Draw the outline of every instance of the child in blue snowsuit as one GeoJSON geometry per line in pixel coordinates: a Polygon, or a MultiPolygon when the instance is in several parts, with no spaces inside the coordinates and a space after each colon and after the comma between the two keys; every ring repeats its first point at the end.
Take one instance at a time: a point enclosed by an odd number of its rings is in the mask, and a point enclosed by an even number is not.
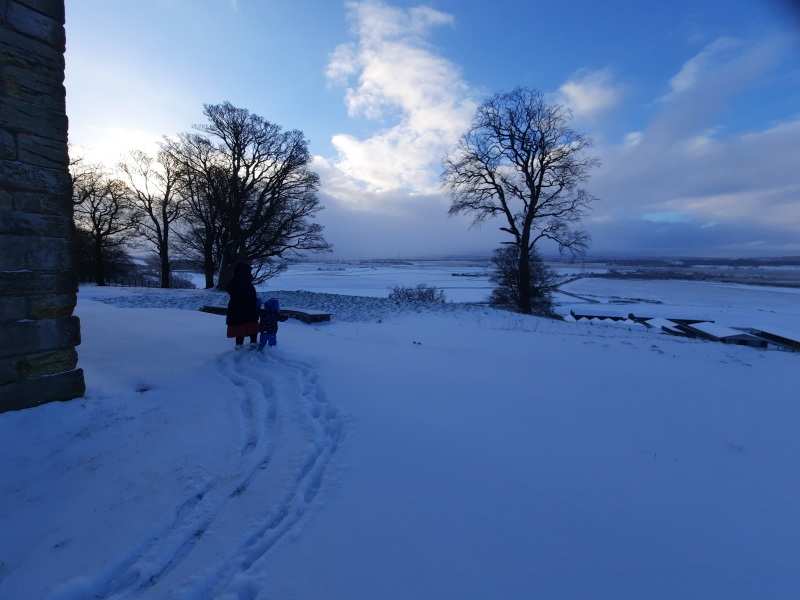
{"type": "Polygon", "coordinates": [[[278,329],[278,323],[288,320],[288,315],[280,312],[279,304],[276,299],[272,298],[264,302],[259,312],[259,322],[260,336],[258,350],[262,351],[267,344],[271,347],[275,346],[277,342],[276,336],[278,329]]]}

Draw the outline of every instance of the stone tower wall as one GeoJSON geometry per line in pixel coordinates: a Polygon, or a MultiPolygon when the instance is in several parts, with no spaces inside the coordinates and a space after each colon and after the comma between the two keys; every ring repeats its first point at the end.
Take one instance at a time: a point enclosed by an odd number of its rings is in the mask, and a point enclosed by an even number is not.
{"type": "Polygon", "coordinates": [[[55,400],[64,400],[84,395],[83,371],[77,368],[76,346],[80,343],[79,320],[73,314],[76,303],[77,274],[72,246],[73,229],[67,142],[68,124],[65,105],[64,72],[65,31],[64,26],[64,0],[0,0],[0,411],[24,408],[55,400]]]}

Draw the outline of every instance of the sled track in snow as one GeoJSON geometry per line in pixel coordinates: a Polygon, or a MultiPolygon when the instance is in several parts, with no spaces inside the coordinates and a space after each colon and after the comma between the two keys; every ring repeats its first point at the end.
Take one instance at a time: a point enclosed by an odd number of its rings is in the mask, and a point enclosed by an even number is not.
{"type": "Polygon", "coordinates": [[[103,572],[69,586],[50,596],[50,600],[157,598],[213,598],[238,590],[241,598],[250,595],[249,571],[307,514],[323,484],[326,473],[345,435],[344,422],[336,408],[329,403],[318,386],[314,369],[305,363],[271,353],[229,352],[216,359],[216,369],[235,385],[235,395],[231,400],[239,403],[241,416],[240,459],[230,472],[212,474],[191,486],[188,494],[170,516],[140,538],[127,554],[119,558],[103,572]]]}
{"type": "MultiPolygon", "coordinates": [[[[267,356],[268,367],[279,366],[294,373],[294,381],[280,378],[273,392],[276,396],[283,396],[285,386],[294,384],[302,399],[302,406],[295,406],[294,411],[303,411],[308,443],[303,455],[294,467],[289,485],[284,488],[279,500],[266,512],[254,516],[245,536],[239,539],[232,553],[206,576],[182,590],[174,597],[187,598],[214,598],[223,592],[238,591],[240,597],[251,596],[248,573],[256,562],[267,554],[307,513],[323,484],[324,476],[344,437],[344,423],[336,408],[328,403],[318,386],[313,368],[303,362],[267,356]]],[[[267,459],[258,465],[257,470],[243,479],[242,484],[234,493],[240,493],[258,471],[266,468],[272,454],[269,450],[267,459]]],[[[264,369],[263,361],[256,360],[256,369],[264,369]]],[[[252,364],[245,353],[240,362],[252,364]]],[[[297,421],[289,417],[284,423],[297,421]]]]}

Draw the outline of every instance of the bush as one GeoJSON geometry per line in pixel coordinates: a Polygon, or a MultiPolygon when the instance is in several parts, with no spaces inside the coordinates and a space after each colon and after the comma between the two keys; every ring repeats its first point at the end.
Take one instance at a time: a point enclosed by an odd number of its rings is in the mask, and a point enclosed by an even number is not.
{"type": "MultiPolygon", "coordinates": [[[[496,285],[490,297],[490,303],[515,310],[519,309],[520,300],[519,269],[519,263],[518,250],[516,246],[508,245],[494,251],[492,259],[493,272],[490,276],[490,281],[496,285]]],[[[557,283],[557,277],[545,264],[536,250],[530,250],[530,285],[531,313],[541,316],[552,317],[556,316],[553,310],[552,293],[557,283]]]]}
{"type": "Polygon", "coordinates": [[[415,287],[405,286],[394,286],[389,294],[388,299],[401,302],[445,302],[445,295],[443,290],[438,290],[436,287],[425,284],[419,284],[415,287]]]}
{"type": "Polygon", "coordinates": [[[196,289],[196,286],[188,275],[181,273],[170,273],[170,287],[174,289],[196,289]]]}

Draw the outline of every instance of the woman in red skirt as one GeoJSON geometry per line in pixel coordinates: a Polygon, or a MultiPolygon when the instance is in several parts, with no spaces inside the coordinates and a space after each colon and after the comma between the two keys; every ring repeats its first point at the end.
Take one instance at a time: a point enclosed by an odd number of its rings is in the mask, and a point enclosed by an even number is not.
{"type": "Polygon", "coordinates": [[[242,349],[245,337],[250,336],[250,349],[254,350],[257,346],[257,335],[259,331],[258,312],[258,303],[250,266],[245,263],[240,263],[235,266],[233,275],[227,286],[227,290],[230,296],[227,313],[227,337],[236,339],[236,350],[242,349]]]}

